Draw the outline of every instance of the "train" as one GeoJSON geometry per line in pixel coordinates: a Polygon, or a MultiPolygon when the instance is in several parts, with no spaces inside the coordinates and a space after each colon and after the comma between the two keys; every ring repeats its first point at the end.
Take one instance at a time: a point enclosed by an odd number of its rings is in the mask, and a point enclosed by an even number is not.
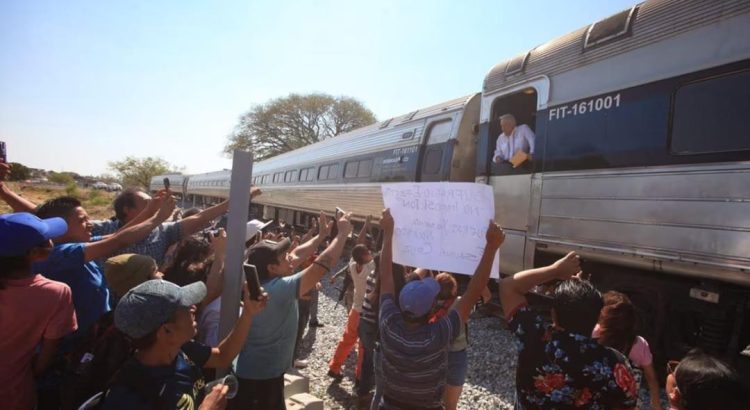
{"type": "MultiPolygon", "coordinates": [[[[357,218],[378,214],[383,207],[380,185],[405,181],[440,181],[490,184],[494,193],[496,219],[506,232],[500,265],[501,275],[547,264],[570,250],[578,251],[591,278],[602,290],[616,289],[629,295],[638,308],[642,331],[659,362],[680,357],[694,345],[723,356],[750,375],[750,327],[747,322],[750,296],[750,70],[750,0],[648,0],[494,65],[485,76],[481,91],[395,117],[254,164],[252,181],[265,192],[253,205],[260,216],[305,226],[320,209],[332,211],[336,205],[353,212],[357,218]],[[535,132],[535,147],[531,161],[517,168],[492,161],[500,126],[498,117],[509,112],[535,132]]],[[[230,170],[186,176],[182,194],[189,203],[212,202],[228,196],[230,170]]]]}

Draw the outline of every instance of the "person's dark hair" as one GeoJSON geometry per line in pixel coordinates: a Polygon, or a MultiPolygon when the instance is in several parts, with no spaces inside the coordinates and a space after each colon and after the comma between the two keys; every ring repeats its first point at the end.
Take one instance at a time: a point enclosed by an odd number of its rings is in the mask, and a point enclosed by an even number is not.
{"type": "Polygon", "coordinates": [[[357,244],[359,245],[354,246],[352,250],[352,257],[356,263],[360,265],[364,264],[364,260],[365,256],[369,253],[369,250],[366,245],[362,244],[357,244]]]}
{"type": "Polygon", "coordinates": [[[674,374],[675,380],[681,396],[685,410],[721,409],[726,410],[748,409],[748,395],[741,377],[737,371],[721,360],[697,349],[690,351],[677,367],[674,374]]]}
{"type": "Polygon", "coordinates": [[[576,279],[569,279],[559,283],[553,294],[552,307],[556,315],[557,324],[564,329],[569,332],[590,336],[598,320],[603,304],[601,293],[588,281],[576,279]]]}
{"type": "Polygon", "coordinates": [[[60,217],[64,219],[68,218],[76,208],[81,206],[81,202],[76,198],[68,196],[64,196],[52,199],[45,202],[35,211],[38,218],[45,219],[55,217],[60,217]]]}
{"type": "Polygon", "coordinates": [[[181,286],[196,282],[205,280],[205,276],[207,271],[207,266],[199,272],[189,270],[190,265],[197,263],[206,262],[211,255],[211,246],[209,242],[202,238],[192,236],[183,240],[178,244],[173,264],[164,271],[164,279],[181,286]]]}
{"type": "Polygon", "coordinates": [[[599,342],[603,345],[616,349],[627,356],[636,338],[637,315],[634,306],[630,300],[625,294],[615,291],[609,291],[602,296],[604,306],[601,311],[598,322],[600,326],[600,331],[599,342]]]}
{"type": "Polygon", "coordinates": [[[0,290],[5,289],[5,280],[18,274],[18,272],[29,272],[31,269],[31,263],[26,254],[22,256],[16,256],[0,257],[0,290]]]}
{"type": "Polygon", "coordinates": [[[183,211],[182,213],[182,217],[183,219],[186,218],[193,216],[201,212],[200,208],[192,207],[188,209],[183,211]]]}
{"type": "Polygon", "coordinates": [[[125,218],[125,207],[132,208],[136,208],[136,202],[137,194],[144,191],[136,188],[128,188],[120,193],[114,200],[113,206],[115,213],[116,218],[122,222],[125,218]]]}

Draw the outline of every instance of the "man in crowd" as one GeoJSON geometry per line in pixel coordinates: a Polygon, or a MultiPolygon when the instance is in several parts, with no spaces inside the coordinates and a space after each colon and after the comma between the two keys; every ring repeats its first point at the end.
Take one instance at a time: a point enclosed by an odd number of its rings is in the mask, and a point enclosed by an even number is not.
{"type": "Polygon", "coordinates": [[[47,258],[54,248],[50,240],[65,234],[67,227],[63,218],[40,219],[28,212],[0,215],[0,326],[3,335],[0,339],[0,402],[3,408],[11,410],[25,410],[35,408],[34,377],[43,374],[55,356],[60,340],[77,328],[71,290],[66,284],[48,279],[34,272],[32,265],[47,258]]]}
{"type": "Polygon", "coordinates": [[[144,238],[167,218],[171,216],[175,203],[171,196],[164,194],[156,198],[151,206],[144,210],[152,215],[141,222],[102,239],[93,241],[91,232],[92,226],[86,211],[77,199],[70,197],[62,197],[46,201],[37,211],[37,216],[44,218],[60,217],[66,221],[68,228],[65,234],[55,239],[55,246],[46,260],[34,264],[34,271],[38,272],[50,279],[66,283],[71,289],[78,320],[78,328],[77,335],[82,335],[105,313],[111,310],[111,302],[109,289],[99,266],[94,260],[107,258],[118,251],[144,238]]]}
{"type": "MultiPolygon", "coordinates": [[[[353,289],[352,307],[349,312],[344,332],[330,361],[328,375],[338,381],[342,379],[341,369],[353,347],[358,344],[358,329],[362,307],[365,296],[368,278],[375,270],[375,263],[372,253],[364,243],[366,239],[366,233],[370,220],[369,216],[359,236],[357,245],[352,249],[352,257],[348,265],[348,273],[352,281],[353,289]]],[[[355,376],[356,380],[360,381],[361,366],[363,355],[363,347],[359,343],[355,376]]]]}
{"type": "MultiPolygon", "coordinates": [[[[502,131],[497,140],[494,155],[494,162],[499,163],[504,162],[511,162],[519,151],[527,154],[525,160],[531,160],[534,153],[535,134],[526,124],[517,125],[515,117],[511,114],[505,114],[500,117],[500,123],[502,131]]],[[[521,164],[522,162],[512,164],[514,168],[521,164]]]]}
{"type": "Polygon", "coordinates": [[[232,331],[217,347],[210,347],[193,341],[197,327],[195,320],[196,307],[206,296],[206,286],[201,281],[182,287],[167,281],[157,279],[145,282],[126,293],[118,304],[115,313],[115,326],[132,339],[136,352],[133,358],[126,362],[117,374],[104,400],[104,409],[142,409],[146,410],[181,409],[221,410],[226,406],[227,387],[219,385],[204,398],[202,368],[225,368],[229,366],[240,350],[252,324],[253,317],[263,310],[267,301],[267,295],[263,294],[259,300],[251,300],[248,291],[244,291],[242,312],[232,331]]]}
{"type": "Polygon", "coordinates": [[[467,321],[472,308],[479,298],[488,281],[494,257],[504,238],[503,231],[494,222],[490,223],[486,235],[487,242],[482,257],[465,293],[454,309],[431,325],[427,322],[436,308],[436,299],[441,287],[431,276],[406,283],[399,296],[399,307],[395,305],[393,279],[391,275],[392,265],[392,242],[394,222],[389,210],[385,210],[380,223],[383,233],[383,246],[380,257],[379,275],[381,286],[379,323],[381,349],[379,362],[383,396],[380,402],[380,409],[391,410],[443,409],[443,391],[446,383],[447,361],[447,348],[467,321]]]}
{"type": "MultiPolygon", "coordinates": [[[[133,253],[146,255],[151,257],[157,262],[158,266],[163,266],[166,253],[169,248],[183,238],[193,234],[205,228],[214,220],[225,214],[228,210],[228,201],[224,201],[191,216],[183,217],[179,222],[165,222],[156,227],[146,238],[132,245],[119,250],[118,253],[133,253]]],[[[134,189],[127,189],[118,195],[113,204],[115,212],[115,219],[111,220],[93,222],[92,235],[99,236],[112,234],[123,228],[140,222],[151,215],[142,212],[153,198],[144,192],[134,189]]],[[[250,194],[253,198],[261,194],[260,188],[253,188],[250,194]]]]}
{"type": "Polygon", "coordinates": [[[637,397],[636,383],[627,359],[617,351],[599,344],[591,335],[603,306],[601,294],[588,282],[575,277],[581,270],[578,255],[572,252],[550,266],[524,271],[504,279],[500,286],[500,298],[511,331],[515,333],[517,339],[518,357],[516,376],[516,395],[521,405],[525,410],[554,408],[561,409],[590,408],[623,409],[634,408],[637,397]],[[553,292],[551,313],[552,323],[548,322],[541,314],[527,306],[525,294],[535,287],[553,281],[560,281],[553,292]]]}
{"type": "MultiPolygon", "coordinates": [[[[256,266],[261,283],[270,295],[270,301],[266,310],[257,316],[253,331],[247,339],[237,363],[237,374],[240,379],[240,387],[238,396],[232,400],[231,406],[236,409],[285,410],[283,374],[292,366],[293,353],[298,324],[298,299],[310,291],[338,260],[347,237],[352,230],[348,214],[337,220],[338,234],[328,247],[316,258],[308,268],[296,274],[292,274],[295,268],[293,258],[288,251],[291,244],[287,238],[279,242],[264,240],[249,249],[248,263],[256,266]]],[[[321,212],[319,236],[326,237],[330,231],[330,227],[321,212]]]]}

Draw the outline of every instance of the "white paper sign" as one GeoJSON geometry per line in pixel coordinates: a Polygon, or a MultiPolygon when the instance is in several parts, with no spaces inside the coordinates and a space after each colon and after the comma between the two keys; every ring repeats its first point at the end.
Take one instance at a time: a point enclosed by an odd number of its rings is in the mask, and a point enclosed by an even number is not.
{"type": "MultiPolygon", "coordinates": [[[[455,183],[437,182],[435,183],[395,183],[382,185],[382,193],[385,206],[389,208],[394,219],[393,258],[394,262],[404,265],[456,273],[473,275],[480,261],[486,242],[486,233],[490,220],[494,218],[494,198],[491,186],[474,183],[455,183]]],[[[495,255],[491,276],[497,278],[499,274],[499,253],[495,255]]]]}

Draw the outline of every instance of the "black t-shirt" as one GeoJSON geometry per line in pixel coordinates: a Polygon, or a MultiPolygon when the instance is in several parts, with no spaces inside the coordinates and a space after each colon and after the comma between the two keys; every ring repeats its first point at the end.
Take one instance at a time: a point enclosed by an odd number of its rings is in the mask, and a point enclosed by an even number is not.
{"type": "Polygon", "coordinates": [[[601,345],[589,336],[554,330],[548,321],[528,307],[522,307],[511,316],[509,323],[510,330],[515,333],[518,353],[518,360],[516,376],[516,388],[519,401],[525,410],[540,409],[609,409],[621,407],[635,407],[637,398],[637,390],[635,380],[627,358],[613,349],[601,345]]]}
{"type": "MultiPolygon", "coordinates": [[[[159,393],[159,401],[163,403],[174,403],[176,410],[196,410],[203,398],[203,389],[205,385],[201,369],[209,359],[211,352],[211,348],[198,342],[190,341],[184,345],[172,364],[168,366],[151,367],[142,365],[134,359],[128,364],[136,367],[136,371],[143,375],[143,380],[147,386],[155,387],[154,391],[159,393]]],[[[136,388],[116,381],[109,389],[104,404],[104,410],[137,409],[156,410],[152,401],[136,388]]]]}

